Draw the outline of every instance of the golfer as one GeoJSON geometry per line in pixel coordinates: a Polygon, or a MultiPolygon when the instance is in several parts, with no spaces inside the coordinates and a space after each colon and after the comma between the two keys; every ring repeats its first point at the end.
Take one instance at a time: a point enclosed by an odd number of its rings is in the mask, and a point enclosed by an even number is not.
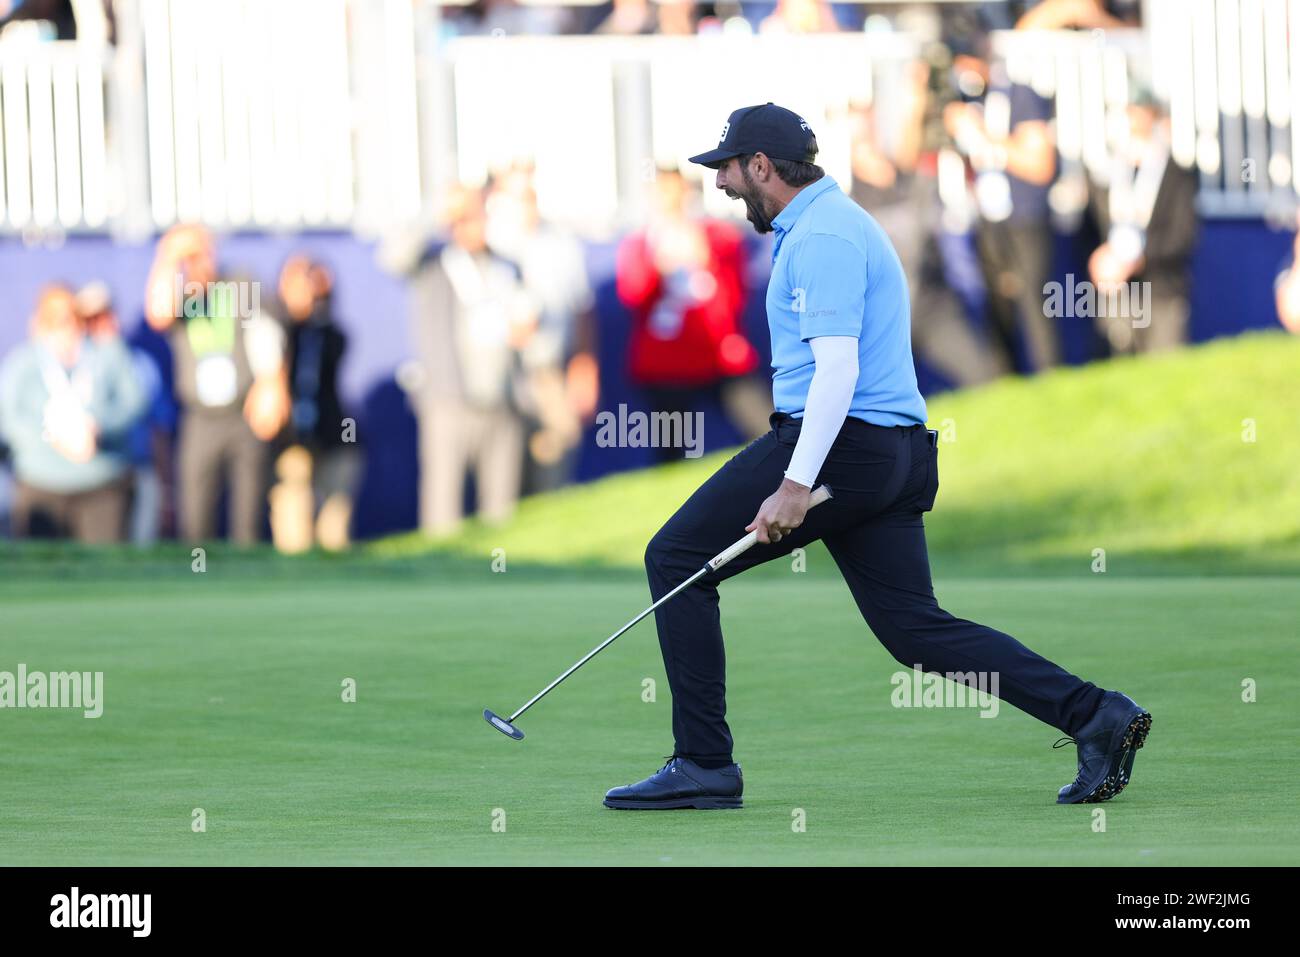
{"type": "Polygon", "coordinates": [[[759,544],[655,611],[661,650],[672,694],[673,755],[659,771],[641,782],[608,790],[604,805],[619,809],[740,808],[744,784],[726,719],[724,643],[720,625],[718,582],[821,539],[832,554],[869,628],[901,664],[947,675],[998,675],[999,697],[1066,734],[1078,746],[1077,778],[1058,792],[1057,803],[1099,802],[1115,796],[1129,781],[1135,752],[1146,737],[1152,717],[1129,698],[1082,680],[998,630],[952,616],[937,604],[932,588],[923,521],[937,494],[937,434],[926,430],[926,407],[918,390],[911,353],[908,284],[899,260],[881,226],[814,163],[818,148],[813,132],[801,116],[771,103],[735,110],[724,125],[718,147],[690,159],[716,171],[716,187],[746,204],[748,220],[759,233],[774,233],[775,243],[766,306],[772,346],[774,412],[770,431],[732,458],[694,493],[651,540],[644,556],[652,595],[657,600],[733,541],[739,529],[756,530],[759,544]],[[833,499],[809,511],[810,491],[821,483],[832,489],[833,499]]]}

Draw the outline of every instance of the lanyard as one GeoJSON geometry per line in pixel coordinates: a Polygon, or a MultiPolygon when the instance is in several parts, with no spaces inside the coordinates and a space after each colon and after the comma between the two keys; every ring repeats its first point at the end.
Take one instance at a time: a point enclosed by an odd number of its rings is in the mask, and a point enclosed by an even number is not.
{"type": "Polygon", "coordinates": [[[485,278],[478,264],[470,254],[459,246],[448,244],[441,253],[441,261],[457,299],[464,305],[469,306],[477,305],[487,297],[487,292],[485,278]]]}
{"type": "Polygon", "coordinates": [[[84,364],[80,363],[74,367],[71,373],[43,347],[40,352],[40,372],[50,398],[65,402],[71,400],[84,409],[90,404],[93,394],[93,376],[90,369],[84,364]]]}
{"type": "Polygon", "coordinates": [[[1170,155],[1170,144],[1162,132],[1158,131],[1137,167],[1128,159],[1117,155],[1112,175],[1109,203],[1111,222],[1116,225],[1134,227],[1145,232],[1152,216],[1158,193],[1170,155]]]}

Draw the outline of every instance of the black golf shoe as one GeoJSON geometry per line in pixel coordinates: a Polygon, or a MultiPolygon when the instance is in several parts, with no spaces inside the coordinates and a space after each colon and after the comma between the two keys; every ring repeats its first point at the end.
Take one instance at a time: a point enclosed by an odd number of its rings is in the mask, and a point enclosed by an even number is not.
{"type": "Polygon", "coordinates": [[[658,772],[638,783],[617,787],[608,791],[603,802],[606,807],[617,809],[713,809],[738,808],[742,807],[743,776],[738,763],[716,769],[706,769],[685,758],[672,756],[658,772]]]}
{"type": "Polygon", "coordinates": [[[1095,714],[1078,732],[1075,738],[1064,737],[1053,744],[1054,749],[1072,741],[1077,746],[1078,768],[1076,781],[1059,789],[1057,804],[1096,803],[1108,800],[1119,794],[1130,781],[1136,752],[1144,745],[1152,723],[1152,716],[1128,697],[1118,692],[1106,692],[1095,714]]]}

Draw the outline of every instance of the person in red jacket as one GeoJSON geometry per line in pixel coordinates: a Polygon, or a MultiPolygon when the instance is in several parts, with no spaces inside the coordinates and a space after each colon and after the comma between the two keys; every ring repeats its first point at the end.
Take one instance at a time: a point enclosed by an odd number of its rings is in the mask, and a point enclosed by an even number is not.
{"type": "MultiPolygon", "coordinates": [[[[750,419],[757,419],[759,431],[765,430],[770,395],[737,404],[735,394],[758,365],[758,354],[740,325],[748,291],[745,273],[745,251],[741,232],[729,223],[692,217],[690,186],[677,168],[661,168],[656,176],[655,201],[649,226],[626,237],[617,253],[616,278],[618,295],[634,316],[629,349],[630,378],[646,393],[652,411],[691,413],[715,397],[722,400],[743,433],[754,431],[750,419]],[[757,407],[757,411],[737,416],[737,407],[757,407]]],[[[661,457],[679,457],[675,450],[661,450],[661,457]]]]}

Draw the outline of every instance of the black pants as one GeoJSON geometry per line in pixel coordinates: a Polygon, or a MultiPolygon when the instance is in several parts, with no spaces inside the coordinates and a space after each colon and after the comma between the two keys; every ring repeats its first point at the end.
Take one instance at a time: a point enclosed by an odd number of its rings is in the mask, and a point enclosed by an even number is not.
{"type": "Polygon", "coordinates": [[[125,475],[92,489],[73,493],[59,493],[38,488],[19,480],[16,485],[12,519],[15,537],[60,538],[71,537],[82,543],[93,544],[115,543],[123,541],[131,493],[130,471],[125,475]]]}
{"type": "Polygon", "coordinates": [[[263,513],[266,506],[268,445],[255,436],[238,407],[222,410],[188,409],[182,415],[178,453],[182,536],[190,543],[204,543],[215,536],[218,504],[223,487],[229,487],[228,523],[230,540],[241,545],[253,545],[259,540],[263,513]]]}
{"type": "MultiPolygon", "coordinates": [[[[1036,654],[1005,633],[953,616],[939,607],[933,593],[922,513],[932,507],[938,486],[936,446],[924,426],[884,428],[849,417],[835,442],[818,478],[833,490],[833,499],[809,511],[803,525],[774,544],[759,544],[655,611],[659,638],[672,695],[675,754],[712,767],[732,761],[732,739],[725,717],[725,660],[717,586],[720,581],[821,539],[827,545],[871,630],[901,664],[931,672],[997,672],[1001,698],[1070,736],[1090,718],[1104,692],[1036,654]]],[[[763,501],[780,485],[798,438],[800,421],[776,412],[772,417],[773,430],[751,443],[701,486],[650,541],[645,557],[651,592],[656,601],[742,535],[763,501]]]]}
{"type": "Polygon", "coordinates": [[[1030,370],[1038,373],[1061,363],[1060,337],[1056,318],[1046,315],[1044,308],[1044,286],[1050,277],[1053,264],[1053,234],[1047,222],[981,221],[976,233],[977,252],[987,289],[987,300],[991,331],[1002,352],[1005,366],[1013,370],[1017,368],[1017,331],[1023,334],[1030,370]]]}

